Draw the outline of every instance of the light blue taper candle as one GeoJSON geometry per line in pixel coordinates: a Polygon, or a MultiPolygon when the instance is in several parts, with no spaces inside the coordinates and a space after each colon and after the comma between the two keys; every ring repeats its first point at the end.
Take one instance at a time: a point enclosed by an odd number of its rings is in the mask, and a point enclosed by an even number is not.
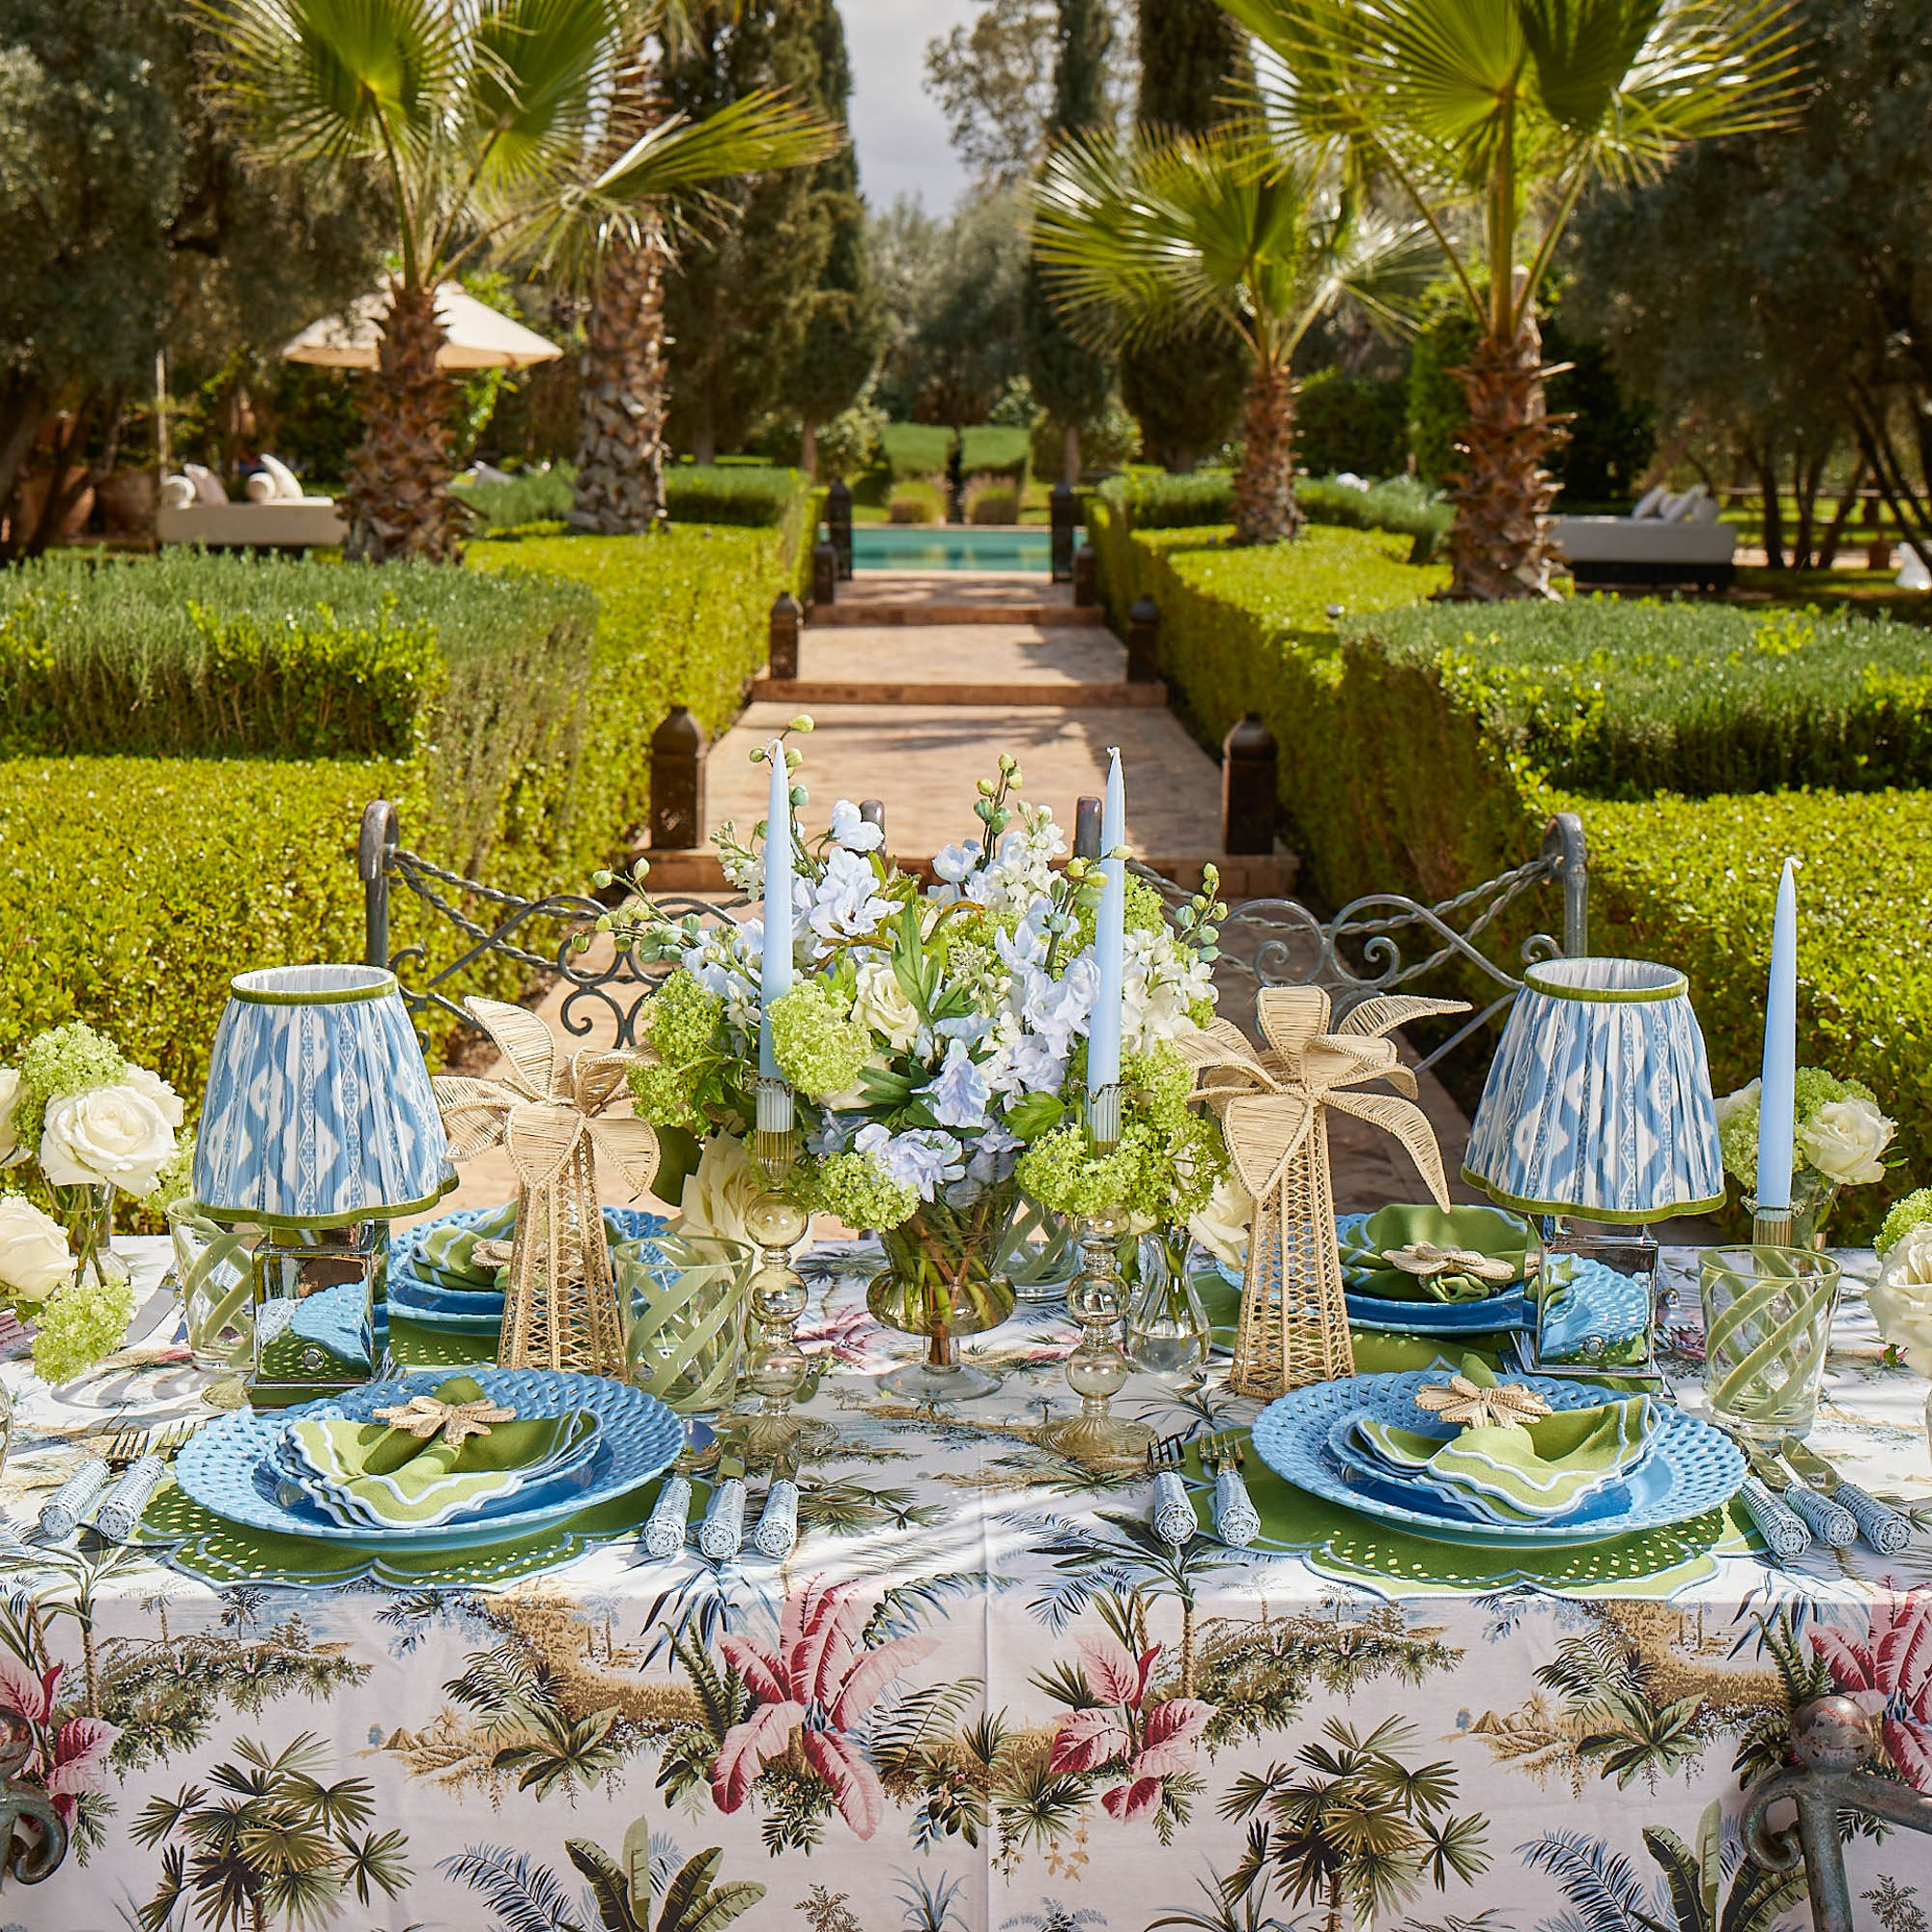
{"type": "Polygon", "coordinates": [[[1797,950],[1795,880],[1793,861],[1785,861],[1776,895],[1765,1024],[1760,1097],[1756,1182],[1757,1211],[1774,1215],[1788,1213],[1791,1205],[1795,1092],[1797,950]]]}
{"type": "Polygon", "coordinates": [[[1124,787],[1118,748],[1109,748],[1110,764],[1105,787],[1101,830],[1103,894],[1096,917],[1095,950],[1098,982],[1089,1032],[1088,1089],[1091,1097],[1117,1084],[1120,1077],[1122,1006],[1124,904],[1125,885],[1124,861],[1112,855],[1124,841],[1124,787]]]}
{"type": "Polygon", "coordinates": [[[781,1078],[772,1044],[769,1008],[790,990],[793,964],[792,945],[793,854],[791,833],[789,776],[782,742],[775,739],[769,748],[770,790],[763,865],[763,933],[760,990],[759,1071],[766,1078],[781,1078]]]}

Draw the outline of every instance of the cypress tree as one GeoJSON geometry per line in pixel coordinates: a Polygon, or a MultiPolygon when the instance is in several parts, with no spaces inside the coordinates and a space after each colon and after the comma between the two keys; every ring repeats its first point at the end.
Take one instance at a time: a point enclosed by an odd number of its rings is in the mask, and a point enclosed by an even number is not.
{"type": "MultiPolygon", "coordinates": [[[[823,265],[810,297],[797,357],[783,384],[782,401],[800,416],[803,429],[802,463],[812,469],[814,429],[850,406],[872,375],[889,325],[871,277],[865,206],[860,196],[857,157],[849,145],[814,169],[811,178],[812,217],[824,240],[823,265]]],[[[816,68],[813,104],[827,119],[846,125],[851,86],[850,65],[837,0],[808,0],[816,68]]]]}
{"type": "MultiPolygon", "coordinates": [[[[1122,400],[1141,424],[1145,454],[1172,469],[1186,470],[1220,444],[1236,421],[1246,381],[1245,357],[1237,341],[1227,330],[1211,325],[1155,344],[1139,346],[1122,355],[1120,376],[1122,400]]],[[[1215,0],[1138,0],[1141,72],[1136,117],[1144,128],[1201,133],[1228,117],[1227,96],[1253,72],[1239,31],[1215,0]]]]}
{"type": "MultiPolygon", "coordinates": [[[[1080,424],[1105,408],[1114,375],[1110,359],[1081,345],[1067,332],[1045,295],[1037,264],[1030,258],[1022,303],[1027,373],[1035,395],[1065,436],[1065,481],[1078,481],[1080,424]]],[[[1105,0],[1057,0],[1055,99],[1047,133],[1049,143],[1065,135],[1106,126],[1109,118],[1104,90],[1104,71],[1113,34],[1105,0]]]]}

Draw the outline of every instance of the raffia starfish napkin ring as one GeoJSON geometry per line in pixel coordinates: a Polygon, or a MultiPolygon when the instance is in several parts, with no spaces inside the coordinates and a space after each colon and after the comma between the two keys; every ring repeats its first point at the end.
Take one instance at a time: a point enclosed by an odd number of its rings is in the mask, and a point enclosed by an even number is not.
{"type": "Polygon", "coordinates": [[[1485,1281],[1505,1282],[1515,1279],[1517,1270],[1512,1263],[1469,1249],[1439,1247],[1425,1240],[1407,1246],[1386,1250],[1382,1258],[1395,1268],[1415,1276],[1427,1278],[1448,1273],[1466,1274],[1485,1281]]]}
{"type": "Polygon", "coordinates": [[[374,1417],[427,1442],[440,1435],[452,1447],[459,1447],[469,1435],[487,1436],[493,1424],[516,1420],[516,1409],[498,1406],[487,1399],[452,1405],[419,1394],[406,1406],[375,1410],[374,1417]]]}
{"type": "Polygon", "coordinates": [[[1461,1375],[1454,1375],[1447,1385],[1430,1385],[1419,1388],[1413,1397],[1417,1406],[1465,1429],[1487,1425],[1521,1427],[1553,1411],[1546,1400],[1523,1385],[1482,1386],[1461,1375]]]}

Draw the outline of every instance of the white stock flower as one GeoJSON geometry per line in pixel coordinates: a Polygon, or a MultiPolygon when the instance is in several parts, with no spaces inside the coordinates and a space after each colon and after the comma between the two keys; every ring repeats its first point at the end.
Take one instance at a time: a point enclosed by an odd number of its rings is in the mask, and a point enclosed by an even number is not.
{"type": "Polygon", "coordinates": [[[1884,1339],[1898,1348],[1911,1370],[1921,1376],[1932,1376],[1932,1221],[1915,1226],[1887,1252],[1878,1279],[1865,1297],[1884,1339]]]}
{"type": "Polygon", "coordinates": [[[918,1011],[902,988],[890,962],[871,961],[858,968],[853,1016],[898,1052],[911,1048],[919,1029],[918,1011]]]}
{"type": "Polygon", "coordinates": [[[953,844],[942,848],[933,858],[932,868],[937,877],[948,885],[958,886],[980,867],[984,854],[979,844],[953,844]]]}
{"type": "Polygon", "coordinates": [[[124,1077],[124,1082],[148,1097],[170,1127],[179,1131],[184,1122],[184,1104],[181,1097],[169,1083],[148,1069],[130,1064],[124,1077]]]}
{"type": "Polygon", "coordinates": [[[0,1284],[26,1300],[43,1301],[73,1275],[75,1264],[64,1230],[49,1216],[20,1195],[0,1196],[0,1284]]]}
{"type": "Polygon", "coordinates": [[[15,1068],[0,1066],[0,1167],[10,1166],[27,1157],[27,1151],[19,1147],[14,1122],[20,1093],[20,1076],[15,1068]]]}
{"type": "Polygon", "coordinates": [[[951,1038],[940,1073],[921,1091],[928,1096],[932,1116],[940,1125],[954,1128],[973,1128],[984,1122],[991,1095],[986,1074],[972,1059],[970,1050],[963,1038],[951,1038]]]}
{"type": "Polygon", "coordinates": [[[53,1100],[46,1109],[40,1152],[42,1171],[52,1185],[112,1185],[132,1196],[145,1197],[154,1191],[160,1169],[176,1151],[175,1133],[154,1100],[130,1083],[123,1081],[53,1100]]]}
{"type": "Polygon", "coordinates": [[[940,1186],[963,1179],[966,1167],[964,1151],[959,1141],[948,1132],[913,1128],[893,1136],[885,1126],[874,1122],[860,1130],[854,1141],[855,1150],[871,1154],[890,1180],[918,1192],[923,1200],[931,1202],[940,1186]]]}
{"type": "Polygon", "coordinates": [[[857,806],[848,800],[840,799],[835,803],[830,819],[830,836],[837,844],[854,853],[868,853],[879,848],[884,842],[883,828],[864,820],[857,806]]]}
{"type": "Polygon", "coordinates": [[[855,852],[836,848],[828,857],[824,877],[814,882],[800,880],[801,892],[810,895],[810,910],[806,919],[811,932],[823,940],[868,936],[892,912],[891,902],[876,895],[877,878],[871,866],[855,852]]]}
{"type": "Polygon", "coordinates": [[[1865,1184],[1882,1179],[1885,1170],[1879,1158],[1891,1140],[1897,1125],[1869,1101],[1856,1097],[1823,1104],[1800,1129],[1797,1138],[1803,1153],[1814,1168],[1838,1184],[1865,1184]]]}

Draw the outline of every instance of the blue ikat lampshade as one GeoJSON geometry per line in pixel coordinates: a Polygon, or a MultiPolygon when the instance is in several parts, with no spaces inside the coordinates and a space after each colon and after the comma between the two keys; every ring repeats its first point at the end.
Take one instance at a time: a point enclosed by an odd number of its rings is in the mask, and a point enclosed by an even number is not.
{"type": "Polygon", "coordinates": [[[1716,1209],[1724,1197],[1724,1179],[1704,1041],[1681,973],[1649,962],[1608,958],[1565,958],[1532,965],[1510,1012],[1472,1125],[1463,1177],[1503,1207],[1533,1214],[1566,1215],[1596,1222],[1637,1224],[1716,1209]]]}
{"type": "Polygon", "coordinates": [[[192,1182],[196,1197],[213,1216],[273,1227],[322,1229],[428,1209],[454,1184],[443,1127],[420,1047],[392,973],[366,966],[321,964],[268,969],[237,975],[215,1037],[207,1094],[197,1132],[192,1182]]]}

